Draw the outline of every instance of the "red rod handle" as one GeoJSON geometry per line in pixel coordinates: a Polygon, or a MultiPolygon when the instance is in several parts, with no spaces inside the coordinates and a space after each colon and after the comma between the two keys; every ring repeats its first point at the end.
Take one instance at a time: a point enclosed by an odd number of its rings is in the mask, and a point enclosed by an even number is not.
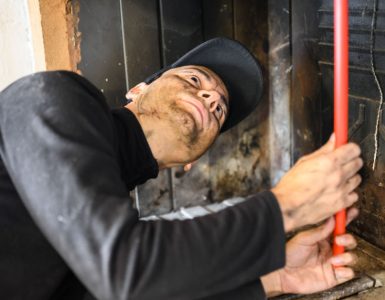
{"type": "MultiPolygon", "coordinates": [[[[334,130],[336,138],[336,147],[346,144],[348,139],[348,100],[349,78],[349,25],[348,4],[348,0],[334,0],[334,130]]],[[[334,233],[334,237],[345,233],[346,221],[346,210],[342,210],[336,214],[335,219],[336,220],[334,233]]],[[[344,253],[344,247],[333,244],[333,255],[344,253]]]]}

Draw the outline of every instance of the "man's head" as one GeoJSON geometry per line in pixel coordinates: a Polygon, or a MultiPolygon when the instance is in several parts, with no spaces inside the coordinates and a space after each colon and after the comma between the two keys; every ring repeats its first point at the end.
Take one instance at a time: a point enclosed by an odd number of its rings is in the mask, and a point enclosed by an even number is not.
{"type": "Polygon", "coordinates": [[[127,96],[134,101],[126,107],[134,111],[143,125],[147,136],[156,136],[157,145],[152,146],[156,148],[160,146],[173,156],[175,164],[184,164],[195,160],[204,153],[219,135],[229,113],[229,97],[227,89],[220,77],[211,70],[202,66],[184,66],[168,70],[150,84],[141,83],[129,91],[127,96]],[[162,142],[167,141],[166,145],[162,142]]]}
{"type": "Polygon", "coordinates": [[[262,92],[262,76],[258,62],[244,46],[235,41],[222,38],[217,38],[206,42],[193,49],[171,65],[154,74],[131,90],[128,95],[134,102],[126,106],[136,113],[144,129],[155,157],[161,165],[168,167],[187,163],[193,161],[203,154],[214,141],[218,134],[234,126],[247,116],[256,107],[262,92]]]}

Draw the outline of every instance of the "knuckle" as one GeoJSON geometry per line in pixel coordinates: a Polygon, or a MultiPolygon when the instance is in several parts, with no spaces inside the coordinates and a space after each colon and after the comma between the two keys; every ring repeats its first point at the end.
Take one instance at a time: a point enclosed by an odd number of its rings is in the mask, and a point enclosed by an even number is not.
{"type": "Polygon", "coordinates": [[[339,183],[342,183],[342,178],[343,180],[344,174],[342,168],[338,166],[337,168],[336,166],[336,170],[335,172],[338,179],[339,183]]]}
{"type": "Polygon", "coordinates": [[[359,186],[361,184],[362,180],[362,179],[361,175],[357,174],[355,177],[356,182],[356,186],[359,186]]]}
{"type": "Polygon", "coordinates": [[[343,192],[340,188],[336,194],[337,198],[342,200],[344,203],[344,201],[346,197],[344,192],[343,192]]]}
{"type": "Polygon", "coordinates": [[[361,169],[363,165],[363,160],[360,158],[359,158],[355,160],[355,164],[354,169],[355,170],[357,171],[361,169]]]}
{"type": "Polygon", "coordinates": [[[353,143],[353,144],[355,148],[355,150],[358,156],[361,155],[361,149],[358,144],[353,143]]]}
{"type": "Polygon", "coordinates": [[[343,180],[343,174],[341,169],[339,168],[335,170],[333,176],[331,176],[332,181],[332,185],[333,187],[337,187],[341,185],[343,180]]]}
{"type": "Polygon", "coordinates": [[[361,169],[363,167],[364,163],[363,159],[360,157],[358,158],[359,168],[361,169]]]}
{"type": "Polygon", "coordinates": [[[358,201],[359,197],[357,193],[353,192],[354,193],[349,194],[347,198],[346,196],[347,201],[347,203],[346,201],[347,206],[351,206],[353,204],[358,201]]]}
{"type": "Polygon", "coordinates": [[[348,144],[349,150],[350,151],[356,156],[359,156],[361,153],[361,149],[357,144],[353,143],[350,143],[348,144]]]}

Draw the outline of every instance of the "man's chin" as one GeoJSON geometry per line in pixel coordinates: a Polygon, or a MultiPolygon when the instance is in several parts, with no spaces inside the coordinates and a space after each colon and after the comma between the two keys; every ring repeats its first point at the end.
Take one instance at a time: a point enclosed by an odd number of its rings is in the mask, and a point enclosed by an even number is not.
{"type": "Polygon", "coordinates": [[[197,122],[194,117],[191,113],[181,108],[177,107],[173,107],[172,111],[173,115],[172,120],[172,126],[180,132],[179,136],[181,140],[185,142],[187,146],[195,145],[198,141],[199,136],[199,132],[197,122]]]}

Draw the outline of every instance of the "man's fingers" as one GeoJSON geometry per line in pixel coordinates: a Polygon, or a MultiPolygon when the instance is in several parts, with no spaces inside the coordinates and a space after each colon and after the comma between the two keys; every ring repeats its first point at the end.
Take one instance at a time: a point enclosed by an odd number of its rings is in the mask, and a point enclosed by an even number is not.
{"type": "Polygon", "coordinates": [[[333,231],[335,222],[333,217],[330,217],[325,223],[320,226],[304,231],[300,233],[295,237],[293,238],[295,239],[302,245],[313,245],[319,242],[328,238],[333,231]]]}
{"type": "Polygon", "coordinates": [[[328,141],[320,148],[312,153],[303,157],[305,161],[319,155],[325,154],[332,153],[335,148],[335,134],[333,133],[330,137],[328,141]]]}
{"type": "Polygon", "coordinates": [[[355,238],[350,234],[344,234],[336,237],[335,236],[335,241],[337,245],[345,247],[347,249],[353,249],[357,246],[357,242],[355,238]]]}
{"type": "Polygon", "coordinates": [[[343,179],[347,179],[346,180],[353,178],[362,167],[363,165],[364,164],[362,159],[358,157],[350,161],[344,165],[342,167],[342,171],[343,179]]]}
{"type": "Polygon", "coordinates": [[[317,151],[313,152],[313,156],[321,154],[325,154],[330,153],[335,149],[335,134],[333,133],[330,137],[328,141],[320,148],[317,151]]]}
{"type": "Polygon", "coordinates": [[[362,181],[362,177],[358,174],[355,175],[349,179],[346,183],[345,189],[345,193],[349,194],[355,190],[361,183],[362,181]]]}
{"type": "Polygon", "coordinates": [[[354,271],[350,268],[339,267],[334,269],[335,275],[336,281],[337,279],[338,284],[348,281],[354,278],[354,271]]]}
{"type": "Polygon", "coordinates": [[[347,209],[346,225],[349,225],[354,219],[358,217],[359,213],[359,209],[355,207],[354,207],[347,209]]]}
{"type": "Polygon", "coordinates": [[[333,266],[337,267],[348,266],[354,266],[357,262],[357,256],[354,254],[350,252],[347,252],[342,254],[334,256],[330,258],[330,262],[333,266]]]}
{"type": "Polygon", "coordinates": [[[341,146],[334,151],[333,155],[336,160],[336,162],[341,164],[343,165],[359,157],[361,153],[361,150],[359,146],[353,143],[348,143],[348,144],[341,146]]]}

